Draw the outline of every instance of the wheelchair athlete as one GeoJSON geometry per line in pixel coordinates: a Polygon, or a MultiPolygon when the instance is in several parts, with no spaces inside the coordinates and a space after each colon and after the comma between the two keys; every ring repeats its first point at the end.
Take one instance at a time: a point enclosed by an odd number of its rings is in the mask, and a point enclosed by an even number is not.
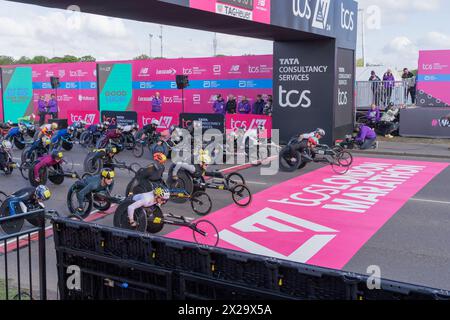
{"type": "MultiPolygon", "coordinates": [[[[154,189],[154,184],[164,185],[163,176],[165,169],[164,165],[167,161],[167,157],[162,153],[155,153],[152,160],[148,166],[139,170],[136,175],[138,185],[142,190],[149,191],[154,189]]],[[[134,190],[130,190],[135,194],[134,190]]]]}
{"type": "Polygon", "coordinates": [[[78,212],[83,212],[84,210],[83,206],[84,200],[89,193],[96,193],[104,191],[109,192],[113,187],[113,183],[115,175],[115,172],[109,169],[103,169],[100,175],[86,177],[79,182],[84,186],[77,194],[77,198],[79,205],[77,209],[78,212]]]}
{"type": "Polygon", "coordinates": [[[129,222],[131,227],[136,227],[137,225],[134,219],[134,214],[135,210],[143,207],[145,208],[149,208],[153,206],[161,206],[167,202],[170,198],[170,192],[167,188],[163,187],[159,187],[154,190],[146,193],[134,195],[132,198],[133,204],[129,205],[127,210],[129,222]]]}

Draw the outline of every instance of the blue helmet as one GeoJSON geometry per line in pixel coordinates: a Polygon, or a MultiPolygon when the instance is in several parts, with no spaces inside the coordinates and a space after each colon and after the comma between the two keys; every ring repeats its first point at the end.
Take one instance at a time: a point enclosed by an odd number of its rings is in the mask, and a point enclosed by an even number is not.
{"type": "Polygon", "coordinates": [[[36,198],[42,201],[45,201],[51,198],[51,193],[47,186],[43,185],[39,185],[36,189],[35,192],[36,198]]]}

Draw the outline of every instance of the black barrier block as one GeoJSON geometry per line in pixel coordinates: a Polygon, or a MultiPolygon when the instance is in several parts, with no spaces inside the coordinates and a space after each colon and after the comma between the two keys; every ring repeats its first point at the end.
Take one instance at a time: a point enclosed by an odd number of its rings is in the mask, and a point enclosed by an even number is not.
{"type": "Polygon", "coordinates": [[[423,287],[387,280],[381,280],[381,289],[369,289],[368,282],[367,284],[368,277],[364,276],[358,276],[359,281],[357,289],[357,299],[360,300],[450,300],[450,293],[447,291],[439,290],[423,287]]]}
{"type": "MultiPolygon", "coordinates": [[[[150,300],[166,300],[172,298],[172,284],[173,280],[171,271],[147,265],[146,266],[129,263],[125,260],[109,259],[105,259],[89,254],[89,256],[80,256],[70,253],[63,253],[63,263],[58,264],[60,269],[65,270],[70,266],[78,266],[81,271],[81,291],[67,289],[63,288],[62,298],[70,300],[87,299],[108,299],[131,300],[141,299],[150,300]]],[[[66,283],[68,275],[63,274],[62,280],[66,283]]]]}
{"type": "Polygon", "coordinates": [[[278,268],[275,264],[269,263],[272,259],[255,256],[246,255],[238,253],[227,253],[218,250],[211,253],[211,269],[214,270],[213,277],[218,279],[240,283],[248,285],[252,287],[261,288],[272,290],[277,290],[278,268]]]}
{"type": "Polygon", "coordinates": [[[341,274],[337,272],[328,271],[313,267],[299,267],[291,266],[291,267],[283,265],[279,269],[279,279],[278,284],[280,292],[303,299],[310,300],[350,300],[352,297],[352,284],[345,281],[341,274]]]}
{"type": "Polygon", "coordinates": [[[203,274],[208,275],[212,273],[211,268],[210,250],[206,248],[202,248],[198,246],[176,241],[166,241],[169,239],[154,239],[152,242],[152,248],[151,257],[155,265],[167,268],[203,274]]]}
{"type": "Polygon", "coordinates": [[[85,251],[98,252],[102,251],[101,243],[102,243],[100,228],[99,226],[90,224],[82,224],[69,221],[63,224],[59,223],[54,225],[56,246],[63,246],[71,248],[85,251]]]}
{"type": "Polygon", "coordinates": [[[147,239],[143,237],[135,236],[126,233],[120,232],[102,232],[102,237],[101,241],[100,246],[104,255],[123,259],[127,259],[134,260],[140,262],[150,262],[150,254],[149,254],[152,250],[151,246],[151,242],[147,239]]]}
{"type": "Polygon", "coordinates": [[[180,287],[178,299],[185,300],[293,300],[293,297],[283,295],[279,293],[261,289],[253,289],[246,286],[222,281],[185,273],[180,273],[179,278],[179,283],[180,287]]]}

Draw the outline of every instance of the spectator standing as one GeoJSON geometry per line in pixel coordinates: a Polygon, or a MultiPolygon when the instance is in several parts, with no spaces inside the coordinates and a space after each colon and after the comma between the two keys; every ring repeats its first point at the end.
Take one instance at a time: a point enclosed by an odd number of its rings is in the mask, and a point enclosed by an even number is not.
{"type": "Polygon", "coordinates": [[[59,109],[57,99],[55,94],[51,94],[51,98],[48,103],[48,111],[51,115],[53,120],[58,118],[58,113],[59,109]]]}
{"type": "Polygon", "coordinates": [[[392,73],[391,69],[388,69],[386,73],[385,73],[383,77],[385,92],[385,97],[384,95],[385,101],[384,99],[385,106],[388,106],[391,102],[392,94],[395,84],[395,78],[393,74],[392,73]]]}
{"type": "Polygon", "coordinates": [[[161,112],[162,110],[162,99],[160,97],[160,93],[158,92],[156,92],[155,96],[152,97],[152,112],[161,112]]]}
{"type": "Polygon", "coordinates": [[[216,100],[213,105],[213,107],[214,113],[219,114],[225,114],[226,110],[226,104],[221,94],[218,94],[216,100]]]}
{"type": "Polygon", "coordinates": [[[226,104],[226,112],[229,114],[236,114],[237,105],[236,100],[236,99],[231,93],[229,96],[228,94],[228,100],[226,104]]]}
{"type": "Polygon", "coordinates": [[[243,98],[239,104],[238,105],[238,113],[243,114],[250,114],[251,112],[251,106],[249,101],[248,101],[246,96],[243,96],[243,98]]]}
{"type": "Polygon", "coordinates": [[[413,105],[415,105],[416,99],[416,78],[414,74],[407,69],[409,68],[404,68],[403,71],[402,78],[404,82],[407,89],[406,94],[405,92],[407,102],[409,95],[411,95],[411,101],[413,105]]]}
{"type": "Polygon", "coordinates": [[[40,96],[39,100],[38,101],[38,106],[39,122],[39,126],[40,126],[44,125],[46,116],[47,114],[48,106],[44,96],[40,96]]]}
{"type": "Polygon", "coordinates": [[[272,95],[268,95],[268,98],[265,105],[263,110],[263,114],[268,116],[272,116],[273,108],[273,99],[272,95]]]}
{"type": "Polygon", "coordinates": [[[258,94],[255,102],[253,106],[252,113],[253,114],[259,115],[263,114],[264,106],[265,108],[265,103],[263,99],[261,94],[258,94]]]}
{"type": "Polygon", "coordinates": [[[375,105],[380,105],[380,99],[382,87],[381,86],[381,79],[376,75],[375,71],[371,71],[371,75],[368,81],[371,83],[371,87],[373,94],[373,103],[377,104],[375,105]]]}

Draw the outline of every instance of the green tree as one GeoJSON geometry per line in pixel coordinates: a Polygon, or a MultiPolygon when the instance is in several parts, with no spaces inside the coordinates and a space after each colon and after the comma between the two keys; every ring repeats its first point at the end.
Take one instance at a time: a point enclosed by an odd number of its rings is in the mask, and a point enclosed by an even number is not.
{"type": "Polygon", "coordinates": [[[79,59],[80,62],[95,62],[96,60],[96,58],[90,55],[86,55],[88,56],[84,56],[79,59]]]}
{"type": "Polygon", "coordinates": [[[11,65],[15,63],[15,61],[13,57],[7,56],[0,56],[0,65],[11,65]]]}
{"type": "Polygon", "coordinates": [[[28,64],[32,63],[30,58],[26,57],[27,56],[22,56],[21,58],[14,62],[17,64],[28,64]]]}
{"type": "Polygon", "coordinates": [[[364,59],[362,58],[358,59],[357,60],[357,67],[363,67],[365,66],[364,61],[364,59]]]}
{"type": "Polygon", "coordinates": [[[144,54],[142,54],[134,58],[132,59],[134,60],[146,60],[151,59],[148,55],[144,54]]]}
{"type": "Polygon", "coordinates": [[[31,61],[32,64],[42,64],[47,63],[48,58],[44,56],[36,56],[32,58],[31,61]]]}
{"type": "Polygon", "coordinates": [[[81,60],[78,57],[70,55],[65,55],[63,58],[63,62],[78,62],[81,60]]]}

